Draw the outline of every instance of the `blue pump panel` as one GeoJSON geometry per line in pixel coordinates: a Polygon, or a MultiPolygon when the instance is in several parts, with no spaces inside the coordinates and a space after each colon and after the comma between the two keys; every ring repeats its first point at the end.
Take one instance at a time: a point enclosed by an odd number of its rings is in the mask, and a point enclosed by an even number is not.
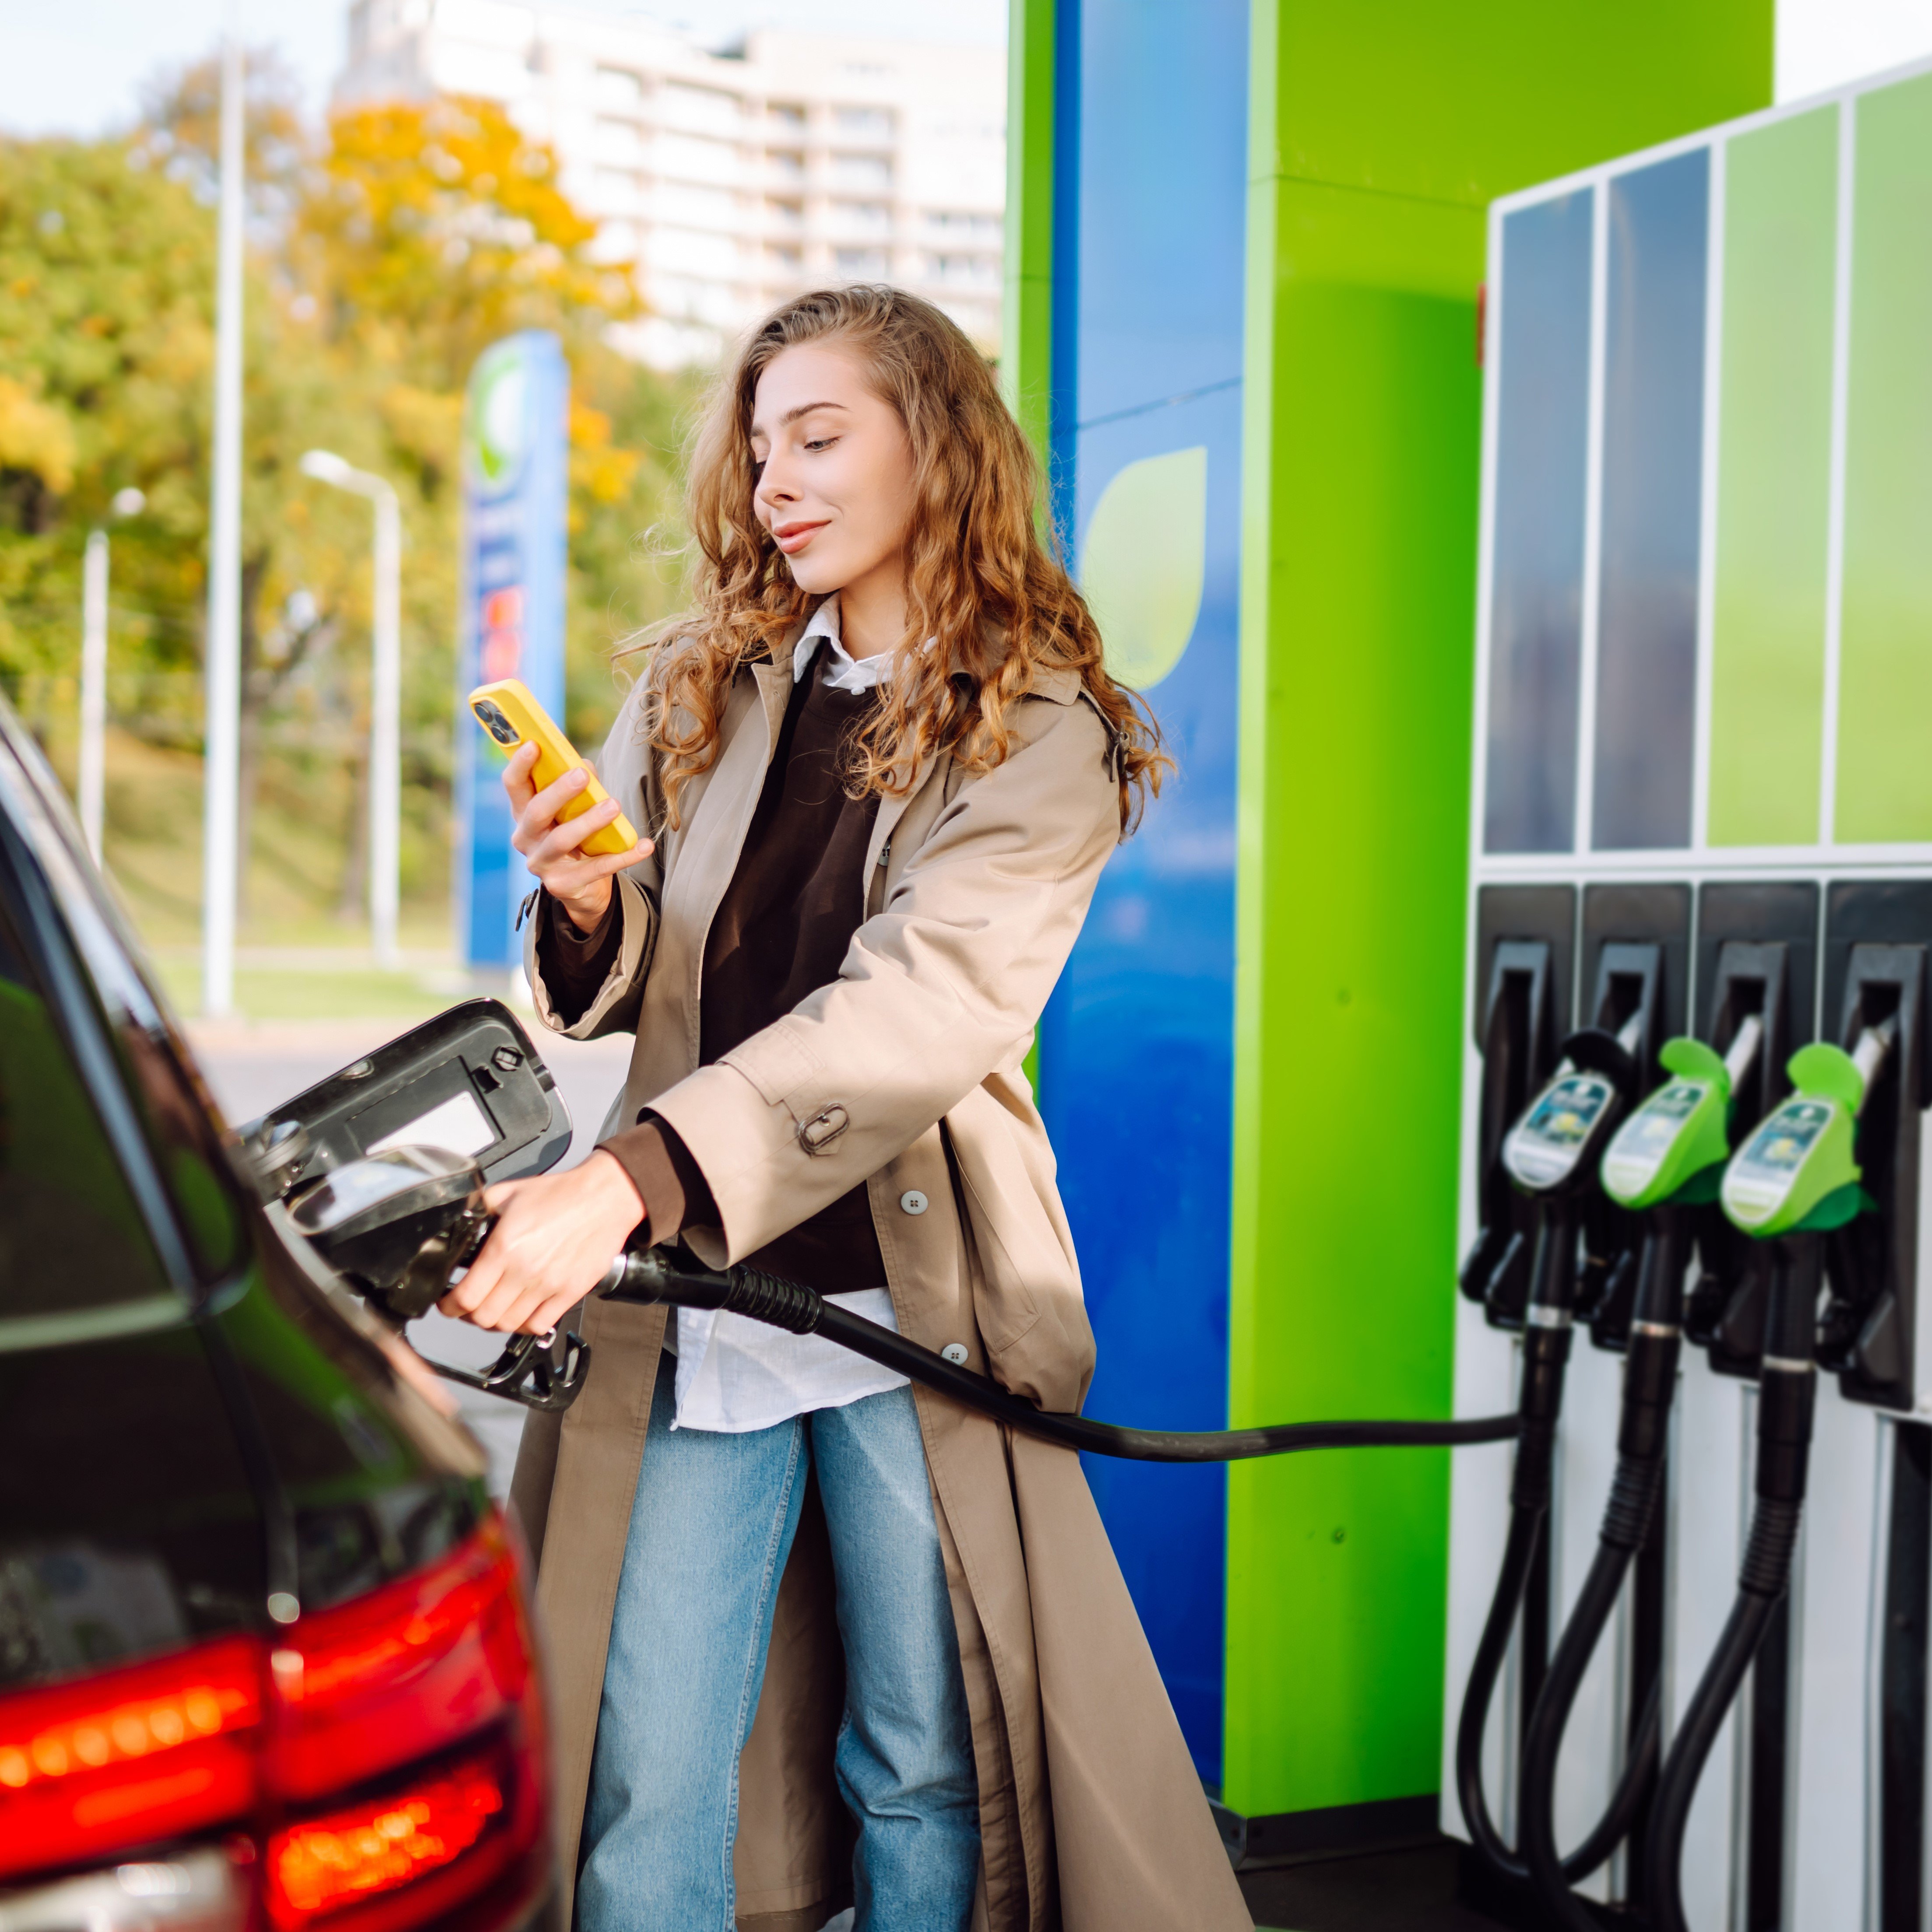
{"type": "MultiPolygon", "coordinates": [[[[1042,1024],[1041,1092],[1100,1347],[1089,1414],[1156,1426],[1204,1431],[1226,1426],[1235,911],[1238,628],[1248,10],[1239,0],[1063,0],[1058,17],[1052,467],[1056,524],[1102,624],[1114,674],[1144,692],[1180,769],[1103,876],[1088,922],[1042,1024]]],[[[1169,1468],[1088,1458],[1088,1476],[1201,1775],[1218,1784],[1222,1750],[1226,1483],[1220,1468],[1169,1468]]]]}

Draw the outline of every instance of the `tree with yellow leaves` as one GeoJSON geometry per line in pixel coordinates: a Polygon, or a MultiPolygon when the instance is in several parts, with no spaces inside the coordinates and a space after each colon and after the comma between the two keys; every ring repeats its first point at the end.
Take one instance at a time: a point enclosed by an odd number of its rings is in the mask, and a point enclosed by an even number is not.
{"type": "Polygon", "coordinates": [[[493,341],[523,328],[555,328],[573,349],[596,340],[638,310],[631,264],[593,260],[594,228],[558,190],[555,155],[547,146],[528,140],[496,104],[461,98],[352,109],[332,121],[328,152],[298,209],[293,254],[298,272],[326,308],[328,328],[337,340],[358,340],[379,359],[434,391],[460,392],[477,356],[493,341]]]}
{"type": "MultiPolygon", "coordinates": [[[[453,100],[357,109],[310,130],[273,62],[251,56],[243,635],[248,761],[289,811],[340,812],[344,859],[329,896],[356,899],[369,597],[367,514],[298,473],[302,450],[321,444],[392,478],[402,494],[405,528],[406,890],[436,890],[442,874],[452,713],[462,394],[472,362],[490,340],[524,327],[555,329],[572,362],[568,728],[592,742],[615,706],[610,644],[665,608],[673,592],[637,539],[676,518],[676,454],[688,387],[625,361],[608,338],[638,311],[629,266],[598,259],[592,229],[557,188],[555,157],[490,103],[453,100]]],[[[199,658],[205,583],[213,254],[214,73],[206,62],[150,91],[141,128],[129,138],[92,143],[0,141],[0,688],[67,666],[77,648],[80,551],[115,490],[132,483],[148,492],[149,510],[115,537],[114,662],[154,672],[134,724],[176,742],[192,742],[200,713],[189,674],[199,658]]]]}

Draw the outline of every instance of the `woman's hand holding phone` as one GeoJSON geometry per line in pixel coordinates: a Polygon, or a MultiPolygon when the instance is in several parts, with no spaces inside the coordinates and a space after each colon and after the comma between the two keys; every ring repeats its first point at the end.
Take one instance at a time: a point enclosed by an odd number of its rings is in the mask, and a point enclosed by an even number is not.
{"type": "Polygon", "coordinates": [[[571,819],[559,818],[562,808],[587,788],[590,776],[579,766],[538,791],[530,776],[539,753],[537,744],[526,742],[510,755],[502,778],[516,820],[512,843],[547,894],[560,904],[580,932],[593,932],[609,906],[614,874],[651,855],[653,842],[642,838],[627,852],[608,855],[585,854],[580,848],[585,839],[621,815],[617,801],[609,799],[571,819]]]}

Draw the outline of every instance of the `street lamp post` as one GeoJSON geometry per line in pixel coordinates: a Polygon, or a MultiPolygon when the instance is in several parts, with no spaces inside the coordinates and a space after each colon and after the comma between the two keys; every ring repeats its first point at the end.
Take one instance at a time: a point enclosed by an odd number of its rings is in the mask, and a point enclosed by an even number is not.
{"type": "MultiPolygon", "coordinates": [[[[82,824],[88,850],[98,868],[102,862],[104,804],[104,752],[108,616],[109,540],[105,528],[96,528],[88,535],[84,556],[82,640],[80,688],[80,727],[76,792],[82,824]]],[[[130,487],[116,493],[111,506],[116,516],[137,515],[146,504],[143,491],[130,487]]]]}
{"type": "Polygon", "coordinates": [[[333,452],[310,449],[300,460],[303,473],[319,482],[362,496],[373,503],[374,518],[374,622],[369,785],[370,905],[374,949],[378,966],[392,970],[399,963],[397,932],[399,900],[400,749],[400,508],[396,490],[382,478],[358,470],[333,452]]]}
{"type": "Polygon", "coordinates": [[[238,868],[237,826],[240,673],[244,146],[244,70],[237,4],[231,0],[222,56],[214,422],[205,676],[206,741],[204,791],[202,1007],[208,1016],[226,1016],[232,1008],[238,868]]]}

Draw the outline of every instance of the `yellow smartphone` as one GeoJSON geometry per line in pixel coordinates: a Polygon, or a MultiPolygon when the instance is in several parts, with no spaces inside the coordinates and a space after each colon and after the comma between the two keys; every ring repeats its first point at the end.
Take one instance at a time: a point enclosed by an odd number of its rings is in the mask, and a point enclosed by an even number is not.
{"type": "MultiPolygon", "coordinates": [[[[521,680],[509,679],[482,685],[469,693],[467,704],[482,727],[507,753],[532,741],[539,748],[531,779],[538,790],[580,766],[590,776],[587,788],[560,808],[560,819],[572,820],[610,796],[588,763],[582,758],[521,680]]],[[[614,855],[630,850],[639,841],[636,829],[621,812],[614,821],[586,837],[579,849],[588,855],[614,855]]]]}

